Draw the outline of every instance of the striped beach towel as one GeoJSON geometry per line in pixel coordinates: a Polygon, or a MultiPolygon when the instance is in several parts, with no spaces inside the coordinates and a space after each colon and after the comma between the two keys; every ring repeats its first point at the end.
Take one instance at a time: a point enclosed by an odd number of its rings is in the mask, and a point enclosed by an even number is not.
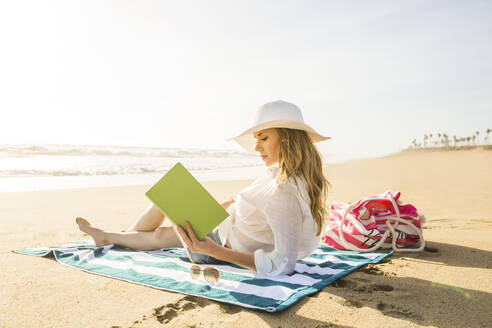
{"type": "Polygon", "coordinates": [[[340,251],[321,244],[309,257],[298,261],[293,274],[268,277],[232,264],[210,265],[201,265],[202,268],[213,267],[220,271],[219,283],[213,284],[206,282],[202,274],[198,280],[193,280],[190,275],[191,264],[183,248],[165,248],[153,251],[136,251],[117,247],[112,244],[95,248],[91,241],[81,241],[58,246],[13,250],[16,253],[38,256],[53,256],[61,264],[96,274],[123,280],[164,290],[173,291],[270,312],[280,311],[292,305],[305,296],[315,293],[336,280],[369,263],[377,263],[393,252],[359,253],[351,251],[340,251]]]}

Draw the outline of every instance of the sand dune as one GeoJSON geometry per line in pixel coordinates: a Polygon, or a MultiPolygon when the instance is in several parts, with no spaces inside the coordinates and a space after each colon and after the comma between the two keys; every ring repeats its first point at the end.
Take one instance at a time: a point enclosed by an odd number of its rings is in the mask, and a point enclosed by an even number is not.
{"type": "MultiPolygon", "coordinates": [[[[12,249],[54,245],[87,238],[78,230],[74,221],[76,216],[88,217],[94,225],[108,230],[119,231],[129,226],[149,203],[143,194],[150,186],[115,187],[16,193],[0,193],[0,260],[1,270],[0,327],[159,327],[165,324],[174,327],[384,327],[490,327],[492,322],[492,198],[492,151],[477,149],[457,151],[412,151],[381,158],[347,162],[326,167],[326,175],[333,185],[328,201],[350,202],[365,196],[382,192],[390,188],[401,191],[403,202],[411,202],[428,218],[423,235],[433,252],[395,254],[384,263],[368,266],[342,279],[280,313],[270,314],[190,296],[163,291],[91,274],[60,265],[53,260],[13,254],[12,249]]],[[[206,187],[219,201],[246,186],[251,181],[205,182],[206,187]]]]}

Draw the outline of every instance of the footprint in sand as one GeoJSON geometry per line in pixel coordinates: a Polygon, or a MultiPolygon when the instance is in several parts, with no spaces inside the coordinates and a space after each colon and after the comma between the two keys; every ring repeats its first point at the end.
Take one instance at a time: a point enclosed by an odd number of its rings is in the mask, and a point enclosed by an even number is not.
{"type": "Polygon", "coordinates": [[[352,277],[352,281],[353,280],[360,282],[370,282],[371,280],[364,278],[356,277],[352,277]]]}
{"type": "Polygon", "coordinates": [[[394,288],[392,286],[383,284],[371,284],[367,285],[363,285],[358,287],[354,289],[354,291],[366,293],[371,293],[374,291],[392,291],[394,288]]]}
{"type": "MultiPolygon", "coordinates": [[[[380,269],[375,265],[371,264],[369,264],[359,269],[360,272],[367,274],[373,275],[390,276],[395,276],[397,275],[393,272],[384,271],[380,269]]],[[[391,263],[393,262],[389,262],[387,263],[391,263]]]]}
{"type": "Polygon", "coordinates": [[[394,287],[390,285],[382,284],[374,284],[371,286],[374,291],[393,291],[394,289],[394,287]]]}
{"type": "Polygon", "coordinates": [[[337,280],[330,285],[331,286],[335,288],[348,288],[353,289],[359,286],[359,284],[352,280],[344,279],[342,278],[337,280]]]}
{"type": "Polygon", "coordinates": [[[134,324],[142,323],[143,321],[148,320],[154,318],[162,324],[166,324],[173,319],[179,315],[179,313],[197,308],[198,307],[203,307],[211,303],[210,301],[187,295],[175,303],[171,303],[154,308],[152,313],[149,317],[144,315],[140,320],[135,320],[134,324]]]}
{"type": "Polygon", "coordinates": [[[386,314],[384,315],[389,315],[397,317],[412,318],[416,319],[421,320],[421,317],[418,315],[407,309],[393,309],[382,313],[386,314]]]}
{"type": "MultiPolygon", "coordinates": [[[[340,304],[349,307],[361,308],[365,306],[370,306],[371,302],[376,308],[384,314],[397,317],[415,318],[419,320],[420,316],[407,309],[398,308],[391,304],[388,304],[380,301],[376,304],[372,303],[371,300],[374,296],[369,297],[369,301],[361,295],[354,299],[347,298],[336,302],[340,304]]],[[[348,279],[340,279],[331,285],[336,288],[347,288],[357,292],[366,293],[381,292],[390,292],[394,290],[393,286],[385,284],[365,283],[360,283],[361,280],[356,281],[348,279]]]]}
{"type": "Polygon", "coordinates": [[[387,304],[383,302],[379,302],[376,306],[376,308],[386,315],[390,315],[396,317],[416,318],[417,319],[421,318],[420,316],[407,309],[404,309],[398,308],[391,304],[387,304]]]}
{"type": "Polygon", "coordinates": [[[234,314],[238,313],[242,311],[240,307],[235,305],[230,304],[226,304],[220,303],[219,305],[222,311],[227,314],[234,314]]]}
{"type": "Polygon", "coordinates": [[[358,300],[348,300],[348,299],[341,303],[341,304],[345,306],[351,307],[362,308],[365,304],[362,302],[358,300]]]}
{"type": "Polygon", "coordinates": [[[371,293],[375,291],[393,291],[394,287],[390,285],[384,284],[365,283],[361,283],[360,279],[355,280],[345,279],[340,279],[336,281],[330,286],[337,288],[347,288],[356,292],[371,293]]]}
{"type": "MultiPolygon", "coordinates": [[[[376,307],[377,307],[378,310],[383,311],[387,310],[390,306],[388,304],[381,302],[379,302],[376,307]]],[[[391,307],[393,307],[392,304],[391,307]]]]}

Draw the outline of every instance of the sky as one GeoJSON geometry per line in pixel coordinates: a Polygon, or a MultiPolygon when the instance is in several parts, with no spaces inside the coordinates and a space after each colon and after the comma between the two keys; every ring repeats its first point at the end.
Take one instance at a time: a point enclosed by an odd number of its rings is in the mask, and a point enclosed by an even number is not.
{"type": "Polygon", "coordinates": [[[439,0],[381,1],[239,1],[144,1],[26,1],[0,1],[0,144],[34,143],[205,148],[241,150],[240,146],[226,139],[239,134],[251,126],[256,108],[267,102],[281,100],[292,102],[301,108],[305,122],[321,134],[333,139],[317,144],[321,152],[329,154],[350,154],[357,157],[370,157],[395,152],[408,147],[413,139],[422,140],[424,134],[441,133],[463,137],[492,127],[492,1],[443,1],[439,0]]]}

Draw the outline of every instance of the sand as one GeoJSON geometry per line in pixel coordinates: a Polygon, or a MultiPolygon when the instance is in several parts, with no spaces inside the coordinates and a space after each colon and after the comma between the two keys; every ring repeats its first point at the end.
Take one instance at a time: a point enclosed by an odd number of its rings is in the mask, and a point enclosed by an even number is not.
{"type": "MultiPolygon", "coordinates": [[[[12,249],[55,245],[88,238],[76,228],[75,216],[86,217],[96,226],[113,232],[127,228],[149,204],[143,193],[151,186],[112,187],[34,192],[0,193],[0,327],[160,327],[164,325],[171,327],[461,327],[492,327],[492,151],[475,149],[456,151],[408,151],[385,157],[350,162],[327,166],[325,173],[333,186],[328,201],[351,201],[392,188],[402,192],[402,201],[411,203],[428,218],[423,235],[435,252],[424,251],[416,254],[404,253],[394,254],[388,261],[359,270],[279,313],[265,313],[200,298],[155,289],[88,273],[58,264],[55,260],[11,253],[12,249]]],[[[205,182],[208,189],[220,202],[247,185],[251,181],[205,182]]]]}

